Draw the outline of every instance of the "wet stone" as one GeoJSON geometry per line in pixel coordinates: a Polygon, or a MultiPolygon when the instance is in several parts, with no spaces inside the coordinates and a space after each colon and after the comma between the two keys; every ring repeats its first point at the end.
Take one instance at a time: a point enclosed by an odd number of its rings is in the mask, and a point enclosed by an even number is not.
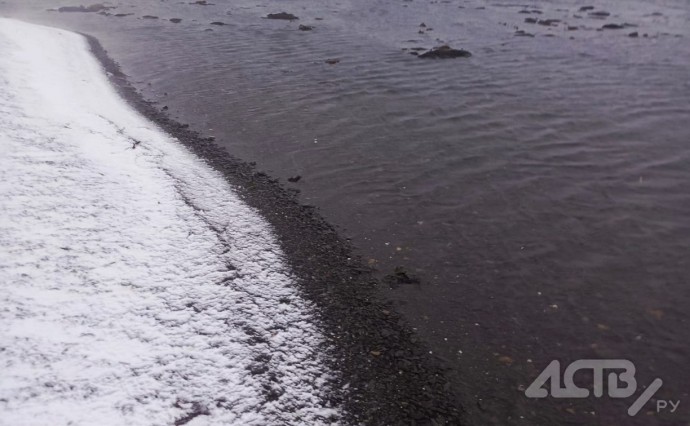
{"type": "Polygon", "coordinates": [[[470,52],[462,49],[454,49],[447,45],[443,45],[432,49],[424,53],[419,55],[420,58],[431,59],[438,59],[461,58],[466,58],[472,56],[470,52]]]}

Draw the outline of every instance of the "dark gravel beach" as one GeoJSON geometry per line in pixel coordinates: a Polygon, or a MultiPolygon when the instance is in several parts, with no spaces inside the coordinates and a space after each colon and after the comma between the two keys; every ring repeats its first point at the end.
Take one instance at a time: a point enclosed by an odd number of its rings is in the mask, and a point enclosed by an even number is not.
{"type": "Polygon", "coordinates": [[[0,1],[0,15],[61,27],[91,36],[92,47],[128,101],[223,174],[274,227],[306,298],[317,306],[328,337],[335,345],[332,362],[343,374],[351,420],[368,424],[573,425],[688,425],[689,322],[690,232],[690,6],[686,0],[612,1],[543,0],[528,4],[494,3],[482,0],[317,2],[312,0],[111,2],[92,6],[62,1],[0,1]],[[629,359],[636,364],[639,391],[658,377],[665,383],[654,399],[683,401],[677,412],[656,413],[652,401],[634,418],[625,413],[633,398],[529,399],[524,390],[552,359],[566,365],[576,359],[629,359]]]}

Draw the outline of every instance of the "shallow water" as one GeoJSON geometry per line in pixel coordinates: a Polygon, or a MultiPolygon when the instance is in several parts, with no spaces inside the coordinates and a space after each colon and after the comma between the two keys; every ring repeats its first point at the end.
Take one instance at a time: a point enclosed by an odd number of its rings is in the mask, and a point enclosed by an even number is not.
{"type": "Polygon", "coordinates": [[[12,0],[0,4],[0,13],[83,31],[98,37],[143,94],[242,158],[283,179],[298,175],[302,201],[316,206],[353,241],[365,258],[385,276],[402,264],[422,282],[381,289],[448,365],[471,424],[686,424],[690,419],[687,403],[674,414],[626,416],[631,400],[534,401],[520,392],[552,359],[627,358],[636,363],[640,386],[659,376],[665,381],[658,398],[687,400],[690,376],[688,340],[690,210],[690,3],[683,0],[590,3],[612,14],[604,20],[587,16],[580,1],[535,1],[526,6],[480,1],[260,1],[214,1],[210,7],[170,1],[114,2],[112,13],[134,13],[124,17],[46,12],[45,8],[69,3],[12,0]],[[444,44],[471,50],[473,58],[442,61],[420,60],[404,49],[444,44]],[[261,16],[285,10],[301,17],[295,22],[264,20],[261,16]],[[563,20],[553,27],[523,22],[528,17],[563,20]],[[636,28],[596,31],[606,23],[633,24],[636,28]],[[297,31],[299,23],[316,26],[313,31],[297,31]],[[514,36],[518,28],[536,37],[514,36]],[[162,19],[139,19],[150,14],[162,19]],[[183,18],[178,25],[166,19],[183,18]]]}

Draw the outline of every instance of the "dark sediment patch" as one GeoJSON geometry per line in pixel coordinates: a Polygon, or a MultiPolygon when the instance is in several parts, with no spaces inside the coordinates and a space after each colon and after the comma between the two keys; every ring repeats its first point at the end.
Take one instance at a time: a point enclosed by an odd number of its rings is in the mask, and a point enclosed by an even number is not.
{"type": "Polygon", "coordinates": [[[173,23],[179,23],[183,20],[179,18],[170,18],[169,21],[173,23]]]}
{"type": "MultiPolygon", "coordinates": [[[[237,159],[213,142],[172,119],[150,102],[145,101],[129,83],[117,64],[111,60],[96,39],[87,36],[92,50],[104,65],[114,86],[130,104],[218,171],[234,186],[244,201],[261,212],[275,232],[303,296],[317,307],[318,322],[328,342],[322,349],[327,351],[327,363],[341,376],[335,379],[333,389],[342,390],[330,396],[331,404],[341,404],[345,409],[344,424],[430,424],[462,424],[462,413],[457,396],[452,390],[439,360],[432,357],[403,319],[378,297],[376,279],[361,259],[353,254],[353,248],[318,213],[313,207],[301,205],[292,191],[282,186],[276,179],[257,171],[253,165],[237,159]]],[[[183,424],[204,413],[202,407],[177,420],[176,424],[183,424]]],[[[396,280],[406,278],[396,275],[396,280]]]]}
{"type": "Polygon", "coordinates": [[[149,15],[145,15],[141,17],[143,18],[141,19],[146,19],[155,20],[159,18],[157,16],[149,15]]]}
{"type": "Polygon", "coordinates": [[[447,45],[443,45],[432,49],[424,53],[419,55],[420,58],[431,59],[438,59],[461,58],[466,58],[472,56],[470,52],[462,49],[454,49],[447,45]]]}
{"type": "Polygon", "coordinates": [[[305,25],[300,24],[298,28],[301,31],[310,31],[314,29],[314,27],[313,26],[305,25]]]}
{"type": "Polygon", "coordinates": [[[227,25],[224,22],[216,21],[212,22],[211,21],[210,25],[222,26],[227,25]]]}

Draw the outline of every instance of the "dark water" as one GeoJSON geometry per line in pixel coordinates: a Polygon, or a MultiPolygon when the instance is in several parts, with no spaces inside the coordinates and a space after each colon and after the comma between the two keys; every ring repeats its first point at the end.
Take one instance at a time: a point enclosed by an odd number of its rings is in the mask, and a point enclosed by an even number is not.
{"type": "Polygon", "coordinates": [[[686,0],[605,2],[545,1],[516,4],[480,1],[362,0],[334,1],[214,1],[210,7],[172,1],[113,2],[111,13],[134,13],[124,17],[48,12],[44,9],[71,3],[16,0],[0,2],[0,14],[76,29],[97,36],[147,98],[169,107],[171,114],[220,142],[234,154],[283,179],[299,174],[303,202],[315,205],[354,242],[364,257],[385,276],[400,264],[422,282],[381,289],[450,368],[471,424],[547,424],[645,425],[690,424],[690,96],[690,3],[686,0]],[[633,419],[624,413],[634,399],[528,400],[522,391],[553,358],[566,363],[579,358],[625,358],[635,362],[640,386],[662,377],[664,385],[656,398],[682,400],[676,413],[656,414],[652,401],[633,419]],[[472,59],[424,61],[403,50],[443,43],[473,51],[472,59]],[[261,20],[261,16],[283,10],[300,16],[299,22],[261,20]],[[612,15],[598,20],[578,9],[589,4],[612,15]],[[552,27],[523,22],[527,17],[562,19],[552,27]],[[596,30],[608,23],[636,25],[618,30],[596,30]],[[297,31],[298,23],[314,25],[314,31],[297,31]],[[516,37],[516,29],[527,31],[535,37],[516,37]],[[158,20],[140,19],[143,15],[160,16],[158,20]]]}

